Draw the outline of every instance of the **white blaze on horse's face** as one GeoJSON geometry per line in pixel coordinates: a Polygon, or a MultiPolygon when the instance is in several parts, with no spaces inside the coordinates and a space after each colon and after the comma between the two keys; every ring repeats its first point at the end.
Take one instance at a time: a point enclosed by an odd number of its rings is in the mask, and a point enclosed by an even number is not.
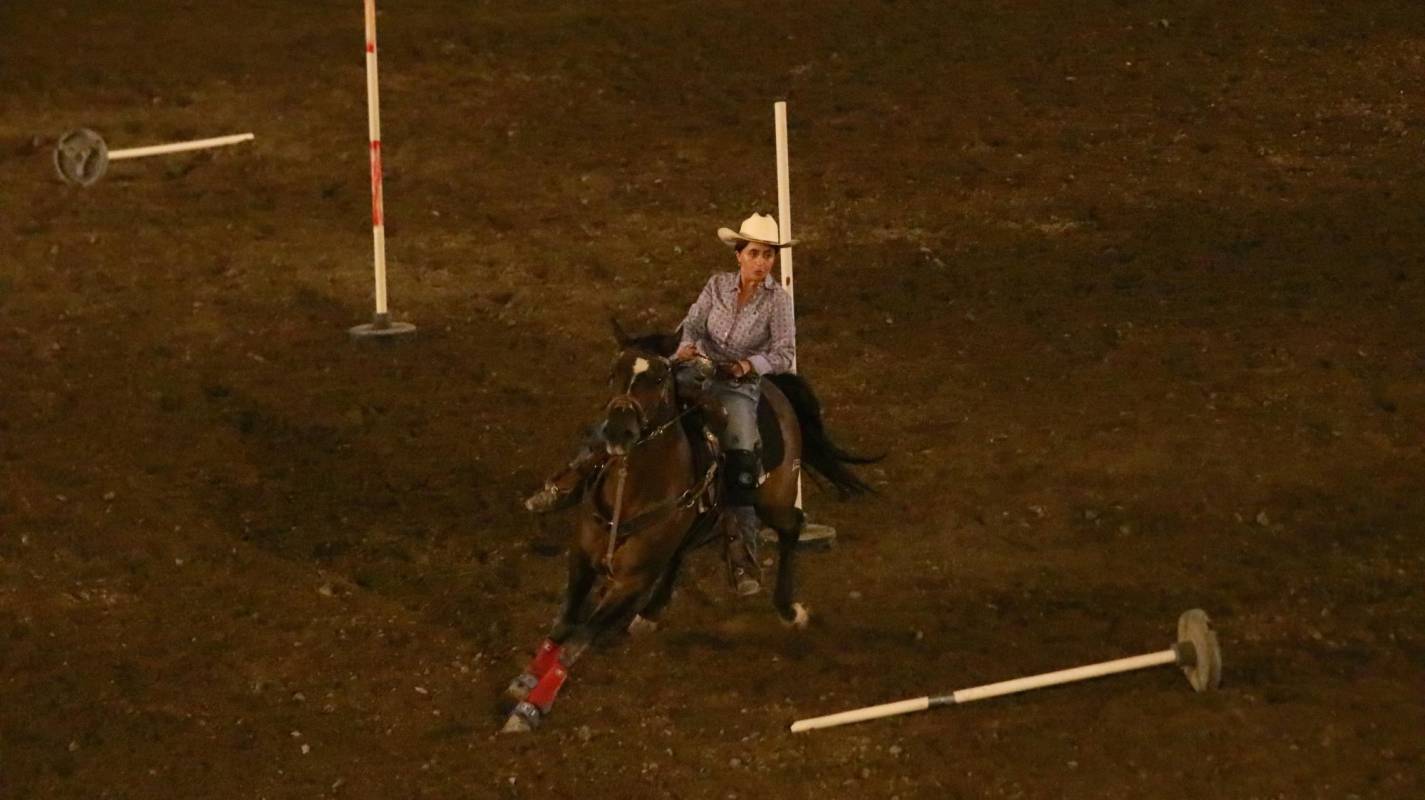
{"type": "Polygon", "coordinates": [[[632,369],[632,374],[634,378],[650,369],[650,363],[645,359],[640,357],[635,360],[632,369]]]}

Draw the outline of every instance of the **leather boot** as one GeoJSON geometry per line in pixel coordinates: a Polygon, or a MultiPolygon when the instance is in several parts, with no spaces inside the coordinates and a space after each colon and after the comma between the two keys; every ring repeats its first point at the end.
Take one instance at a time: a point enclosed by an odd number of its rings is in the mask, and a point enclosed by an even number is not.
{"type": "Polygon", "coordinates": [[[730,450],[725,453],[724,467],[727,526],[725,534],[727,560],[729,567],[729,578],[740,595],[755,594],[760,588],[760,565],[757,559],[760,525],[754,507],[760,482],[760,463],[756,453],[748,450],[730,450]]]}
{"type": "Polygon", "coordinates": [[[524,501],[525,508],[532,513],[547,513],[570,507],[578,503],[589,478],[609,458],[605,448],[585,445],[566,467],[549,479],[541,489],[524,501]]]}
{"type": "Polygon", "coordinates": [[[754,509],[750,506],[735,506],[726,508],[725,553],[729,570],[729,580],[738,595],[745,596],[757,594],[761,586],[761,572],[757,551],[759,540],[760,526],[754,509]]]}

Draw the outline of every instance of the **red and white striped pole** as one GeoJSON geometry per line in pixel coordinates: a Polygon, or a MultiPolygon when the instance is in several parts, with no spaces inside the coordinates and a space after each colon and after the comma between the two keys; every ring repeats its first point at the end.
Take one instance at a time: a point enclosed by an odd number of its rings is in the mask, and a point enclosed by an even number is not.
{"type": "Polygon", "coordinates": [[[375,313],[372,323],[351,327],[350,332],[354,337],[387,336],[413,333],[416,327],[408,323],[393,322],[388,318],[387,293],[379,99],[378,70],[376,39],[376,13],[374,0],[364,0],[365,28],[365,49],[368,107],[369,144],[372,203],[372,222],[375,280],[375,313]]]}

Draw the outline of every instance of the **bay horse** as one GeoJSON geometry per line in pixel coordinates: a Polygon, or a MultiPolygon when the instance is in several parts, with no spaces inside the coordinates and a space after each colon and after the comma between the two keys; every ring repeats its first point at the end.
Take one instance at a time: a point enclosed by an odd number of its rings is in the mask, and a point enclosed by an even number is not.
{"type": "MultiPolygon", "coordinates": [[[[717,538],[720,510],[715,501],[716,457],[696,458],[694,448],[704,445],[685,430],[674,389],[676,335],[629,336],[614,322],[619,349],[611,370],[612,397],[607,404],[602,427],[609,458],[593,478],[580,504],[575,533],[568,552],[568,579],[564,603],[549,634],[523,672],[506,689],[503,706],[508,715],[503,732],[528,732],[547,716],[572,664],[597,640],[613,631],[654,631],[668,603],[682,562],[690,551],[717,538]]],[[[765,479],[758,491],[755,509],[760,520],[777,533],[778,563],[772,601],[780,620],[789,628],[803,629],[811,618],[808,608],[794,599],[796,546],[806,518],[796,504],[800,467],[808,467],[847,497],[873,491],[846,466],[880,460],[851,454],[834,445],[823,428],[819,403],[806,380],[794,374],[770,375],[762,383],[761,402],[772,410],[783,447],[777,463],[764,464],[765,479]]]]}

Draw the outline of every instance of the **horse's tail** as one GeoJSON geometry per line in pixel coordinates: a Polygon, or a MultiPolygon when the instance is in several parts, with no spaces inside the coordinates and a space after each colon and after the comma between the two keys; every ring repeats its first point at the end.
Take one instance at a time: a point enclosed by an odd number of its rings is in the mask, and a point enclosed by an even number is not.
{"type": "Polygon", "coordinates": [[[884,455],[870,457],[853,454],[836,445],[825,431],[819,401],[806,380],[797,374],[783,373],[767,376],[787,398],[796,413],[803,440],[802,463],[834,486],[843,497],[874,492],[873,488],[848,468],[847,464],[868,464],[880,461],[884,455]]]}

